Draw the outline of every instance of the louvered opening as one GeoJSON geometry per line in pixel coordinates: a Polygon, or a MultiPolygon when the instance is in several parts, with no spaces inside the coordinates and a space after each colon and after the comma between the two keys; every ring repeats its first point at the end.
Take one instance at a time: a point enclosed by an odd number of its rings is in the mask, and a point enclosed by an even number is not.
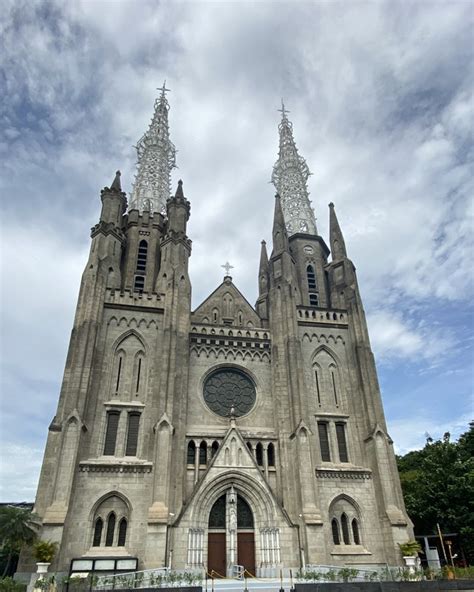
{"type": "Polygon", "coordinates": [[[321,457],[323,461],[328,462],[331,460],[330,455],[330,451],[328,435],[328,428],[327,423],[323,422],[318,422],[318,430],[320,445],[321,453],[321,457]]]}
{"type": "Polygon", "coordinates": [[[127,442],[126,445],[126,456],[137,456],[137,449],[139,428],[140,414],[138,413],[129,413],[128,420],[127,442]]]}
{"type": "Polygon", "coordinates": [[[120,415],[118,411],[111,411],[107,413],[107,426],[104,449],[104,455],[109,455],[113,456],[115,453],[116,442],[119,419],[119,415],[120,415]]]}
{"type": "Polygon", "coordinates": [[[146,272],[147,255],[148,245],[146,241],[142,240],[139,245],[137,260],[136,270],[140,272],[146,272]]]}
{"type": "Polygon", "coordinates": [[[137,275],[136,277],[135,275],[134,289],[135,291],[139,291],[139,292],[143,291],[144,287],[144,283],[145,279],[144,276],[137,275]]]}
{"type": "Polygon", "coordinates": [[[336,423],[336,432],[339,452],[339,456],[340,462],[344,462],[344,463],[348,462],[348,455],[346,439],[345,434],[345,423],[336,423]]]}

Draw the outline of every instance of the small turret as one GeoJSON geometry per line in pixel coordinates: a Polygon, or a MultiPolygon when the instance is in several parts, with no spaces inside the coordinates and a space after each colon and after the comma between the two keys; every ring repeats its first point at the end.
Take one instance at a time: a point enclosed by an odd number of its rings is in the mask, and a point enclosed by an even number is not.
{"type": "Polygon", "coordinates": [[[100,222],[119,227],[121,226],[121,220],[126,208],[126,200],[125,193],[122,191],[120,178],[121,174],[118,170],[110,187],[106,187],[101,191],[102,209],[100,217],[100,222]]]}
{"type": "Polygon", "coordinates": [[[185,198],[183,190],[183,181],[179,180],[176,192],[174,197],[170,197],[167,201],[168,230],[175,233],[186,235],[186,228],[190,213],[190,202],[185,198]]]}
{"type": "Polygon", "coordinates": [[[347,258],[347,253],[345,244],[343,236],[337,217],[333,203],[332,202],[329,204],[330,212],[330,244],[333,262],[338,261],[342,259],[347,258]]]}
{"type": "Polygon", "coordinates": [[[269,263],[265,240],[261,240],[261,250],[258,281],[259,287],[259,297],[256,303],[257,312],[262,320],[268,320],[268,298],[269,276],[269,263]]]}

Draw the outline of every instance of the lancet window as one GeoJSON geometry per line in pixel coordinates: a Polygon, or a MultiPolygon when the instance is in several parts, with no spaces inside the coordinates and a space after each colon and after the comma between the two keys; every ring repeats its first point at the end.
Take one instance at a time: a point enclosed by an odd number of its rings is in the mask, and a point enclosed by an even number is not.
{"type": "Polygon", "coordinates": [[[333,541],[334,545],[361,545],[360,526],[360,518],[358,510],[354,502],[345,496],[341,496],[332,503],[329,512],[331,523],[331,528],[333,541]]]}
{"type": "Polygon", "coordinates": [[[104,546],[108,547],[125,546],[127,541],[127,534],[129,515],[128,507],[124,500],[117,495],[113,494],[104,499],[98,506],[94,514],[92,540],[92,546],[97,547],[104,546]]]}

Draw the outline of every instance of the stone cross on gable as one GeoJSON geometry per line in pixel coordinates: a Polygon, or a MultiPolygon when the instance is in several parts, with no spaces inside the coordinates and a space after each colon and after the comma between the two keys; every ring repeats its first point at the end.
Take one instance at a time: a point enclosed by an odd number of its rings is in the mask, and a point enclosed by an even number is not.
{"type": "Polygon", "coordinates": [[[230,276],[229,275],[230,270],[234,268],[234,266],[230,265],[229,262],[227,262],[223,265],[220,266],[225,269],[226,273],[226,276],[230,276]]]}

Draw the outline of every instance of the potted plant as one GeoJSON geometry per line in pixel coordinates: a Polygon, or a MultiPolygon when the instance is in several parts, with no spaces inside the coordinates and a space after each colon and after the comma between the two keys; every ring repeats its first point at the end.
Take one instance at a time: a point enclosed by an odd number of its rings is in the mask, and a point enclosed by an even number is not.
{"type": "Polygon", "coordinates": [[[414,575],[417,564],[418,553],[422,550],[420,544],[415,540],[410,540],[404,543],[399,543],[399,547],[405,563],[410,573],[410,574],[414,575]]]}
{"type": "Polygon", "coordinates": [[[37,573],[40,574],[40,578],[44,577],[44,574],[47,573],[49,566],[53,560],[58,546],[58,542],[47,541],[43,540],[39,540],[33,544],[33,554],[37,561],[37,573]]]}

